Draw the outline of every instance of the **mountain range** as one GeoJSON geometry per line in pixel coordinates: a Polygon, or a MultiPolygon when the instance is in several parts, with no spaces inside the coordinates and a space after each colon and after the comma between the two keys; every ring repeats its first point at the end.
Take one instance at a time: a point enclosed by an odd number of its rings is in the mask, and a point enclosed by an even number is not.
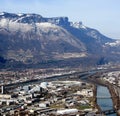
{"type": "Polygon", "coordinates": [[[59,17],[47,18],[37,14],[18,14],[2,12],[1,14],[0,12],[0,68],[16,68],[27,67],[31,68],[42,67],[64,67],[68,66],[72,67],[75,66],[79,66],[83,67],[100,65],[109,63],[114,62],[119,62],[120,52],[120,41],[110,38],[105,36],[95,29],[90,28],[83,25],[82,22],[70,22],[68,18],[69,17],[59,17]]]}

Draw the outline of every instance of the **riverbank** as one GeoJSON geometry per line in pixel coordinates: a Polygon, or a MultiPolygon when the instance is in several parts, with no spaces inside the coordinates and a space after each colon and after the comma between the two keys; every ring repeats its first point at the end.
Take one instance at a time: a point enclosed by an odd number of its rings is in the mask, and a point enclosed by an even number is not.
{"type": "Polygon", "coordinates": [[[101,109],[99,105],[97,103],[97,96],[96,98],[97,94],[97,86],[98,85],[94,84],[93,92],[93,96],[94,100],[93,101],[93,106],[94,104],[93,108],[99,110],[95,113],[100,114],[101,113],[101,109]]]}
{"type": "MultiPolygon", "coordinates": [[[[120,99],[118,94],[116,93],[118,93],[116,89],[113,85],[102,80],[100,77],[101,74],[97,73],[96,75],[89,77],[89,81],[93,83],[96,83],[97,86],[97,84],[100,85],[107,87],[111,95],[111,98],[113,102],[113,106],[118,116],[120,115],[119,113],[120,105],[120,99]]],[[[98,108],[100,108],[98,104],[96,105],[99,111],[100,111],[102,110],[98,108]]],[[[96,89],[95,92],[97,91],[96,89]]]]}
{"type": "Polygon", "coordinates": [[[118,115],[119,116],[120,114],[120,110],[119,112],[120,108],[120,99],[118,93],[116,93],[115,89],[116,89],[113,85],[109,84],[107,86],[109,90],[112,97],[113,102],[114,106],[115,109],[118,115]]]}

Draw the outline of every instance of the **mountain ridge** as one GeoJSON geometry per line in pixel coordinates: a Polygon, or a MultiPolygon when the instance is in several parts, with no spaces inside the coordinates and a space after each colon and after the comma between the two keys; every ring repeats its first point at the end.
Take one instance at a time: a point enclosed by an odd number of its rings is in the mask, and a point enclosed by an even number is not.
{"type": "MultiPolygon", "coordinates": [[[[97,63],[101,58],[105,57],[106,60],[107,58],[107,62],[103,62],[103,64],[108,62],[115,61],[115,58],[112,57],[113,53],[115,54],[116,50],[118,53],[120,47],[118,43],[118,47],[114,46],[109,46],[113,44],[111,43],[116,43],[116,40],[107,37],[103,35],[98,31],[94,29],[87,27],[82,24],[82,22],[70,22],[68,18],[69,17],[59,17],[47,18],[40,16],[42,15],[34,14],[18,14],[10,13],[2,12],[4,13],[0,13],[0,54],[1,60],[0,60],[3,67],[7,67],[18,64],[18,68],[20,64],[28,65],[32,66],[32,64],[36,65],[45,62],[52,62],[56,61],[58,62],[62,60],[63,63],[66,64],[64,61],[69,61],[69,66],[70,65],[72,60],[75,59],[79,59],[79,65],[84,64],[81,60],[82,58],[82,61],[86,62],[85,58],[89,59],[94,60],[94,61],[93,65],[97,65],[97,63]]],[[[55,65],[59,67],[60,63],[56,64],[55,65]]],[[[117,57],[119,56],[117,52],[117,57]]],[[[88,63],[88,65],[91,64],[92,63],[88,63]]]]}

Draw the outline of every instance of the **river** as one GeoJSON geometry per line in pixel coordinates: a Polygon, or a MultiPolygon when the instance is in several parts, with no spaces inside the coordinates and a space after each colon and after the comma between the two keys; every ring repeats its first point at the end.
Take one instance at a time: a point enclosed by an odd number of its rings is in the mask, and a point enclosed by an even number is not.
{"type": "MultiPolygon", "coordinates": [[[[97,102],[98,104],[102,110],[102,111],[107,110],[113,109],[113,103],[111,98],[108,98],[111,96],[107,87],[101,86],[97,86],[97,97],[98,95],[97,102]],[[107,98],[98,98],[100,97],[109,97],[107,98]]],[[[117,116],[115,112],[114,114],[108,115],[106,116],[117,116]]]]}

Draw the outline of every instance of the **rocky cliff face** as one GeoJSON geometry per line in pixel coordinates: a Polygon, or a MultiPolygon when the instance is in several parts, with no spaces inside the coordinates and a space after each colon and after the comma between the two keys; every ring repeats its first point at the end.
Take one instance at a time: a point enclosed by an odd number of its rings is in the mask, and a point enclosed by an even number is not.
{"type": "Polygon", "coordinates": [[[111,39],[107,37],[106,37],[96,30],[94,29],[89,28],[83,25],[82,22],[74,23],[69,21],[67,17],[62,17],[46,18],[36,14],[17,14],[7,13],[3,12],[5,13],[0,13],[0,60],[1,66],[5,66],[8,67],[12,65],[21,64],[29,65],[30,64],[31,66],[36,64],[36,65],[44,62],[46,63],[50,61],[57,62],[62,60],[62,61],[64,65],[66,60],[70,62],[74,59],[80,59],[79,65],[80,63],[81,65],[81,58],[83,63],[87,57],[87,59],[97,57],[94,63],[96,63],[98,59],[102,57],[106,57],[110,55],[111,59],[113,52],[115,55],[117,50],[117,56],[119,51],[120,46],[110,46],[111,44],[116,42],[116,40],[111,39]]]}

